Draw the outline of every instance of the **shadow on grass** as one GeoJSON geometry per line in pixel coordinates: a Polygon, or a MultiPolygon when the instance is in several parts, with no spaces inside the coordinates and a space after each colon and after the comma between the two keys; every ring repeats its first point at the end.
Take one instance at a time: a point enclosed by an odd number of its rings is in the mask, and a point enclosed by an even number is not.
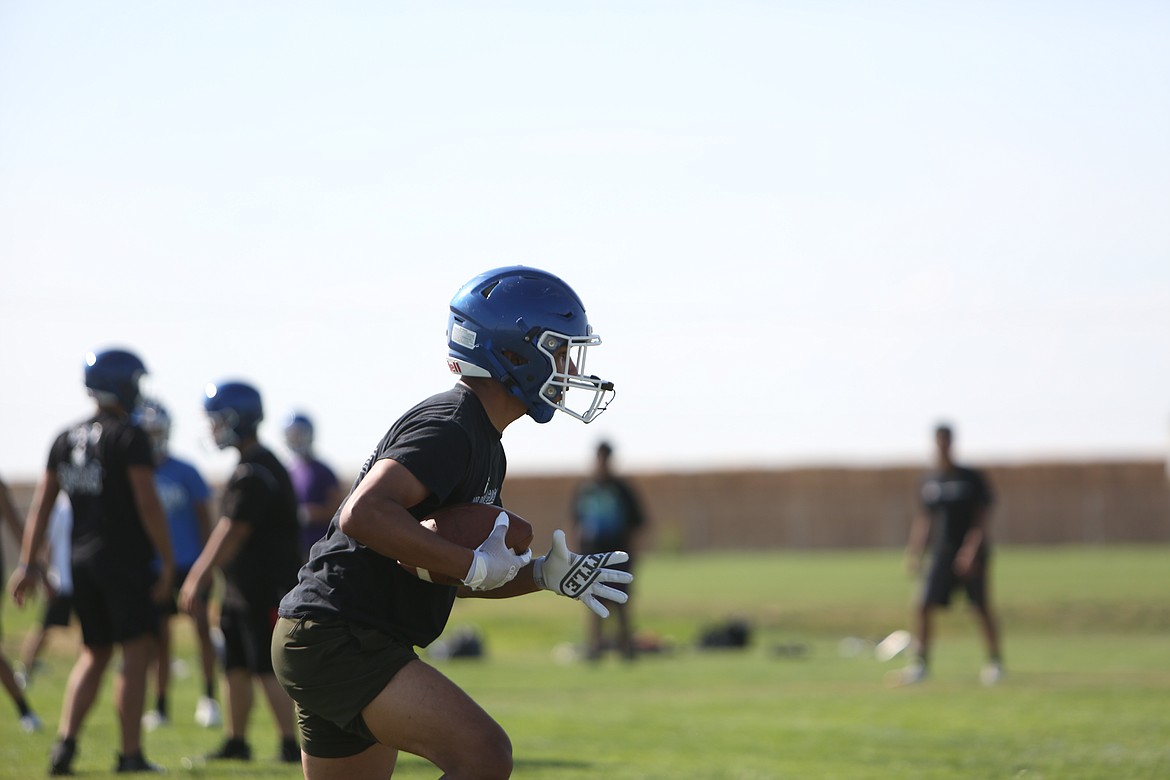
{"type": "Polygon", "coordinates": [[[514,758],[514,769],[524,768],[536,770],[540,769],[587,770],[595,765],[591,762],[575,760],[536,758],[514,758]]]}

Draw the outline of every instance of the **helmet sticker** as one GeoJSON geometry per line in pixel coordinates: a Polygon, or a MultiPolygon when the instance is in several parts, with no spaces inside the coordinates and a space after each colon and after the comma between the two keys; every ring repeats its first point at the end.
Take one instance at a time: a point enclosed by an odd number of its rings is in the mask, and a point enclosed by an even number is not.
{"type": "Polygon", "coordinates": [[[466,348],[473,349],[476,345],[476,333],[469,329],[458,324],[452,324],[451,341],[466,348]]]}

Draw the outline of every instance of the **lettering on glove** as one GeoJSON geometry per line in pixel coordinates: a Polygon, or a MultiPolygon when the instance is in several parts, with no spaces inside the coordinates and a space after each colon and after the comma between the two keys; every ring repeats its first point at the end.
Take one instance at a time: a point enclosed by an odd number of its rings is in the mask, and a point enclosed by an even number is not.
{"type": "Polygon", "coordinates": [[[559,587],[560,592],[572,598],[579,598],[596,579],[600,570],[606,568],[607,564],[613,556],[613,553],[599,553],[601,554],[579,555],[562,578],[559,587]]]}

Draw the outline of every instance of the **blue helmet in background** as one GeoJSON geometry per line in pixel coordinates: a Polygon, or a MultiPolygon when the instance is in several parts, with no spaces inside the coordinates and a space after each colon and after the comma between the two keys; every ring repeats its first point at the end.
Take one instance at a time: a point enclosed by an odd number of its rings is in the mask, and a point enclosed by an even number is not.
{"type": "Polygon", "coordinates": [[[84,374],[85,385],[92,396],[100,403],[118,402],[128,413],[133,410],[140,398],[139,382],[141,377],[147,373],[145,366],[139,358],[131,352],[120,349],[108,349],[103,351],[87,353],[84,374]]]}
{"type": "Polygon", "coordinates": [[[306,458],[311,452],[313,443],[314,429],[311,419],[306,415],[300,412],[295,412],[289,416],[284,425],[284,433],[286,444],[291,452],[306,458]]]}
{"type": "Polygon", "coordinates": [[[263,416],[263,410],[260,393],[251,385],[237,381],[228,381],[208,384],[205,389],[205,398],[203,406],[211,421],[216,444],[222,449],[235,445],[244,439],[254,435],[263,416]]]}
{"type": "Polygon", "coordinates": [[[550,421],[557,409],[588,423],[605,409],[613,393],[612,383],[584,374],[586,350],[601,343],[601,338],[593,333],[580,298],[567,284],[551,273],[523,266],[509,266],[482,273],[464,285],[451,300],[447,332],[449,369],[454,373],[474,377],[490,377],[504,384],[513,394],[525,402],[528,414],[540,424],[550,421]],[[575,391],[573,409],[567,404],[570,389],[575,391]]]}

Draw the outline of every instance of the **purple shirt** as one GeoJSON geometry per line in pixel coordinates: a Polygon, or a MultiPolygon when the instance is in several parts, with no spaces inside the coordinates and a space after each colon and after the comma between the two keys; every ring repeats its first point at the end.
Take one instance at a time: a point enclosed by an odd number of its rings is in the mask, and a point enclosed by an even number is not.
{"type": "Polygon", "coordinates": [[[312,457],[306,458],[294,456],[288,470],[298,502],[302,506],[301,525],[301,546],[303,551],[307,551],[324,533],[328,526],[328,521],[316,524],[310,524],[303,509],[305,504],[321,504],[325,502],[330,492],[338,487],[338,479],[332,470],[322,462],[312,457]]]}

